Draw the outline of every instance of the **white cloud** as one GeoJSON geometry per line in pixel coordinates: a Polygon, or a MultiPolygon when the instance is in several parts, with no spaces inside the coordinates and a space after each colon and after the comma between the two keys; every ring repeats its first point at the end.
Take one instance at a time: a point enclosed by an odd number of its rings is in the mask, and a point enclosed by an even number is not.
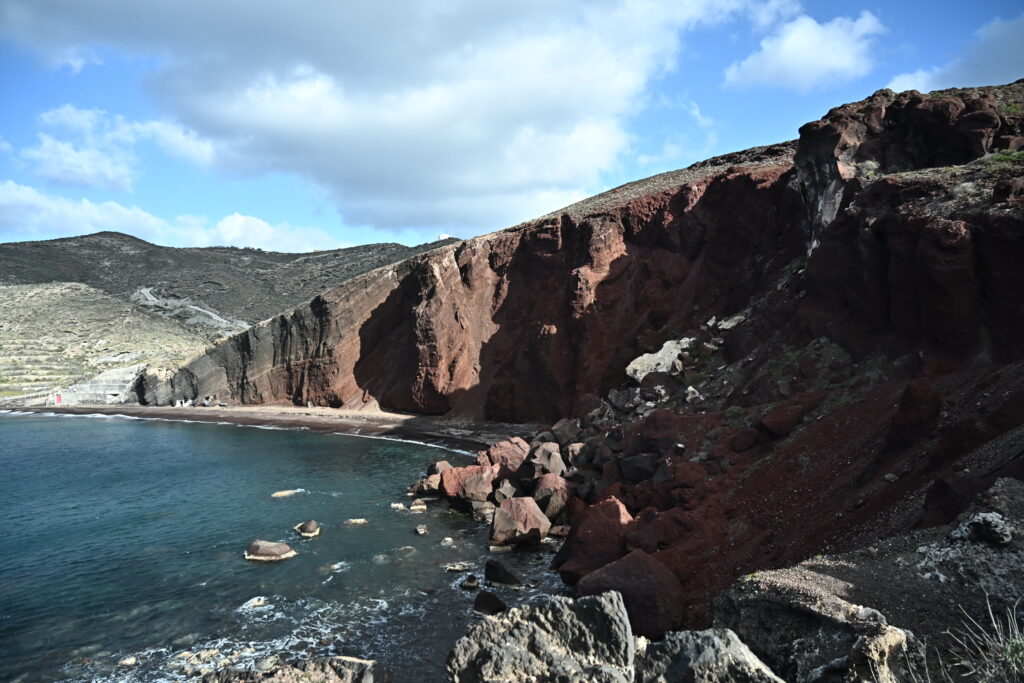
{"type": "Polygon", "coordinates": [[[0,153],[7,154],[12,152],[13,148],[11,144],[0,135],[0,153]]]}
{"type": "Polygon", "coordinates": [[[858,18],[838,17],[826,23],[819,23],[807,15],[802,15],[780,26],[777,31],[763,39],[758,50],[741,61],[733,63],[725,71],[725,83],[734,86],[769,85],[804,91],[825,85],[857,78],[868,74],[874,66],[874,37],[884,32],[885,28],[871,12],[862,11],[858,18]]]}
{"type": "Polygon", "coordinates": [[[76,148],[73,144],[57,140],[47,134],[39,134],[39,145],[21,150],[20,158],[30,164],[36,175],[50,182],[81,187],[104,188],[130,192],[135,173],[129,156],[119,149],[102,150],[94,147],[76,148]]]}
{"type": "Polygon", "coordinates": [[[215,158],[215,144],[176,124],[165,121],[132,122],[98,109],[85,110],[67,104],[40,114],[39,121],[49,132],[38,134],[38,145],[20,150],[19,158],[26,162],[37,176],[54,183],[83,187],[130,191],[139,173],[133,148],[142,141],[151,141],[170,153],[201,165],[209,165],[215,158]],[[50,132],[68,135],[72,138],[71,142],[54,137],[50,132]]]}
{"type": "Polygon", "coordinates": [[[802,8],[800,3],[795,0],[767,0],[767,2],[752,4],[749,9],[750,18],[756,29],[764,30],[772,26],[781,20],[786,19],[800,13],[802,8]]]}
{"type": "Polygon", "coordinates": [[[51,67],[56,69],[67,68],[72,76],[77,76],[87,65],[102,65],[103,61],[98,57],[94,51],[88,48],[76,46],[70,46],[56,52],[51,56],[50,61],[51,67]]]}
{"type": "Polygon", "coordinates": [[[204,216],[183,215],[169,221],[152,215],[136,206],[127,207],[111,201],[97,203],[86,199],[74,200],[40,191],[8,180],[0,183],[0,241],[54,238],[109,230],[127,233],[158,244],[190,246],[245,246],[277,251],[299,252],[348,246],[321,229],[295,226],[285,223],[274,225],[255,217],[232,214],[211,225],[209,220],[204,216]]]}
{"type": "MultiPolygon", "coordinates": [[[[144,13],[130,0],[94,0],[86,4],[39,0],[8,0],[0,5],[0,33],[47,52],[69,45],[95,44],[159,59],[150,83],[152,95],[187,129],[216,144],[215,164],[240,173],[296,172],[327,190],[348,223],[390,228],[439,226],[443,229],[487,229],[559,207],[548,203],[599,189],[602,176],[632,150],[627,121],[644,102],[650,82],[673,65],[684,32],[758,8],[748,0],[599,0],[586,4],[565,0],[521,0],[505,3],[453,0],[443,3],[306,2],[300,10],[282,12],[278,4],[224,0],[213,4],[194,0],[148,5],[144,13]]],[[[770,0],[759,21],[773,21],[791,11],[792,2],[770,0]]]]}
{"type": "Polygon", "coordinates": [[[1024,76],[1024,14],[1012,20],[995,19],[974,33],[974,40],[960,59],[944,66],[923,69],[897,75],[886,86],[898,92],[913,89],[924,92],[953,87],[966,87],[1009,83],[1024,76]]]}

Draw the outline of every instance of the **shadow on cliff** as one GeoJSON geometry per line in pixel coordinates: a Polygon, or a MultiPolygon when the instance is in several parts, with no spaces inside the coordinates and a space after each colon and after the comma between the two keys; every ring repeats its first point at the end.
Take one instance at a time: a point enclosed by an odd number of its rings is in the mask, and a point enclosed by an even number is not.
{"type": "MultiPolygon", "coordinates": [[[[489,310],[460,310],[463,315],[489,316],[496,329],[480,346],[475,384],[442,393],[430,378],[431,373],[451,372],[455,362],[440,349],[436,330],[447,322],[425,319],[426,302],[437,295],[425,260],[414,267],[359,329],[361,353],[353,374],[366,402],[375,398],[383,409],[484,421],[547,422],[592,408],[598,397],[625,380],[624,366],[640,353],[656,350],[666,338],[678,338],[710,317],[739,311],[781,273],[782,268],[801,255],[804,245],[803,210],[797,193],[790,188],[791,170],[778,166],[716,174],[701,182],[703,192],[694,200],[689,184],[670,194],[647,196],[612,211],[577,222],[566,215],[490,239],[489,268],[497,278],[489,310]]],[[[463,287],[485,286],[463,275],[463,287]]]]}

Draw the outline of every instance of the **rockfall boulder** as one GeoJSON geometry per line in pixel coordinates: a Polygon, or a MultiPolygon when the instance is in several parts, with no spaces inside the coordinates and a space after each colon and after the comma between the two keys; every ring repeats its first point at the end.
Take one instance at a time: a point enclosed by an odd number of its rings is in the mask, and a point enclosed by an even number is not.
{"type": "Polygon", "coordinates": [[[537,505],[536,501],[531,498],[510,498],[503,501],[499,507],[495,510],[490,533],[490,541],[492,545],[507,545],[539,542],[545,538],[551,525],[549,520],[537,505]]]}

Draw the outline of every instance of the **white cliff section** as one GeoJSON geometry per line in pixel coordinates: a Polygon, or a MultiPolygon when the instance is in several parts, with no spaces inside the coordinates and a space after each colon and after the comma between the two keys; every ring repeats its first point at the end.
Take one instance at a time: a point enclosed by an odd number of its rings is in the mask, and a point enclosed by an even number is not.
{"type": "Polygon", "coordinates": [[[671,372],[678,369],[674,366],[682,351],[690,349],[695,341],[695,338],[682,338],[684,339],[666,341],[659,351],[641,355],[627,365],[626,374],[639,383],[649,374],[653,372],[671,372]]]}

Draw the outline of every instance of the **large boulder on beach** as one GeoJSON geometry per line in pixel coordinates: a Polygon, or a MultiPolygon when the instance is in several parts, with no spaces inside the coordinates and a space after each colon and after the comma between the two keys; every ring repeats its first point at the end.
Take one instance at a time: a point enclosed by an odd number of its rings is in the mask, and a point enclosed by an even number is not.
{"type": "Polygon", "coordinates": [[[490,538],[491,545],[507,545],[539,542],[545,538],[551,525],[550,521],[532,498],[511,498],[503,501],[495,511],[491,527],[490,538]]]}
{"type": "Polygon", "coordinates": [[[244,554],[245,560],[269,562],[279,561],[293,557],[297,555],[296,551],[285,543],[273,542],[262,540],[254,540],[246,549],[244,554]]]}
{"type": "Polygon", "coordinates": [[[635,645],[621,597],[616,592],[574,600],[563,597],[552,597],[539,604],[517,607],[495,617],[476,622],[455,645],[449,655],[446,668],[449,679],[458,683],[480,683],[487,681],[588,681],[600,683],[632,683],[634,676],[635,645]]]}
{"type": "Polygon", "coordinates": [[[449,499],[468,502],[477,501],[485,501],[492,495],[493,483],[500,470],[499,466],[495,465],[487,466],[475,465],[464,467],[455,467],[445,470],[441,474],[441,492],[449,499]]]}
{"type": "Polygon", "coordinates": [[[580,595],[594,595],[613,590],[621,592],[634,633],[651,638],[661,638],[666,632],[680,628],[684,619],[685,596],[677,578],[667,567],[642,550],[638,549],[615,561],[588,574],[579,581],[576,588],[580,595]]]}
{"type": "Polygon", "coordinates": [[[292,528],[301,536],[305,538],[312,538],[317,536],[320,534],[321,528],[316,520],[308,520],[292,528]]]}

